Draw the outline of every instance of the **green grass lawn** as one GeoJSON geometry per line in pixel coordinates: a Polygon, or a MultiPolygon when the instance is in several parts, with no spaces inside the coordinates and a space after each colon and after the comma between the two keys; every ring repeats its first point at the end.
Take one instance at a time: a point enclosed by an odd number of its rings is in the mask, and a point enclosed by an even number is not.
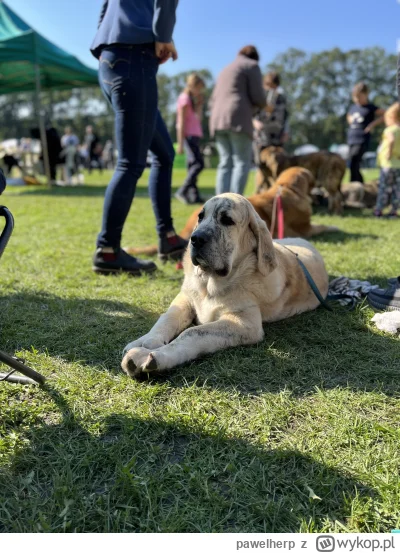
{"type": "MultiPolygon", "coordinates": [[[[106,176],[91,175],[90,185],[69,189],[9,188],[0,200],[12,210],[16,220],[15,232],[0,263],[0,349],[22,356],[49,379],[45,388],[0,383],[0,532],[55,531],[226,532],[384,532],[400,526],[400,406],[400,339],[378,332],[370,321],[373,313],[364,302],[353,313],[337,307],[332,315],[322,309],[265,327],[266,339],[257,346],[231,349],[182,366],[166,378],[143,384],[129,379],[120,371],[121,352],[126,343],[147,332],[180,288],[182,276],[171,263],[161,267],[155,277],[100,277],[91,272],[91,258],[100,222],[106,176]]],[[[372,219],[369,212],[347,212],[342,219],[321,213],[314,220],[339,226],[343,231],[313,241],[324,256],[330,277],[344,275],[385,284],[386,278],[400,273],[399,222],[372,219]]],[[[124,244],[144,245],[155,241],[154,218],[146,192],[146,174],[142,180],[124,232],[124,244]]],[[[177,230],[182,226],[192,209],[172,201],[177,230]]],[[[203,172],[200,181],[203,193],[213,193],[215,171],[203,172]]],[[[181,184],[183,171],[175,170],[174,186],[181,184]]]]}

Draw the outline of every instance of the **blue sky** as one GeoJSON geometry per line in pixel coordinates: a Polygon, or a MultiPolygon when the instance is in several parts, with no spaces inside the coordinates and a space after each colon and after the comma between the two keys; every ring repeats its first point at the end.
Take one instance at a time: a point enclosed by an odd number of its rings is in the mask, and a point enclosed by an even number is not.
{"type": "MultiPolygon", "coordinates": [[[[246,44],[254,44],[260,49],[262,67],[276,55],[292,46],[309,52],[336,47],[343,49],[360,48],[379,45],[392,53],[396,52],[396,42],[400,35],[400,3],[396,0],[180,0],[177,15],[178,19],[174,36],[180,58],[176,63],[169,62],[162,67],[164,72],[171,74],[186,70],[208,68],[216,75],[225,64],[229,63],[239,49],[246,44]]],[[[95,32],[102,0],[8,0],[9,6],[38,31],[62,48],[66,49],[91,66],[96,68],[96,61],[89,52],[90,43],[95,32]]]]}

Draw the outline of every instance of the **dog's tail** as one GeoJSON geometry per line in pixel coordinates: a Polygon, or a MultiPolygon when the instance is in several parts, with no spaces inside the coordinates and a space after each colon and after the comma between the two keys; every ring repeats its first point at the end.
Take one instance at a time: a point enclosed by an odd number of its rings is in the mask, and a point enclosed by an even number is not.
{"type": "MultiPolygon", "coordinates": [[[[186,240],[189,239],[197,223],[198,215],[202,209],[202,206],[190,215],[185,227],[177,234],[186,240]]],[[[141,248],[137,248],[129,247],[124,248],[127,253],[133,255],[142,255],[153,256],[157,254],[158,250],[157,244],[150,246],[146,246],[141,248]]]]}

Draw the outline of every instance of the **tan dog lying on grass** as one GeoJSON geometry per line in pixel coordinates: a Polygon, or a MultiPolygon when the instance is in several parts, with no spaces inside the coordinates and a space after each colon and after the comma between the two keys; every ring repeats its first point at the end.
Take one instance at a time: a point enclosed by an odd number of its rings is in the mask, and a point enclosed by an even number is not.
{"type": "Polygon", "coordinates": [[[165,314],[161,316],[149,333],[127,345],[122,363],[123,370],[132,377],[139,377],[147,373],[160,373],[201,356],[230,347],[257,343],[264,338],[263,323],[277,321],[315,308],[320,304],[311,289],[293,252],[297,253],[311,274],[323,297],[328,293],[328,277],[322,257],[312,245],[302,239],[289,239],[273,242],[266,225],[257,214],[250,202],[238,194],[223,194],[213,198],[206,203],[199,215],[197,224],[184,257],[184,270],[185,276],[181,291],[165,314]]]}

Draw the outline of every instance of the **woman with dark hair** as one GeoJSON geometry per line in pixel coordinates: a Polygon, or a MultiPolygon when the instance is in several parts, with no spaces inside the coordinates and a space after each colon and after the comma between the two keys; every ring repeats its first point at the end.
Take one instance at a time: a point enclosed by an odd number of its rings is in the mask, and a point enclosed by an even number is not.
{"type": "Polygon", "coordinates": [[[211,111],[210,120],[210,134],[214,136],[219,155],[219,162],[217,174],[216,193],[233,192],[243,194],[251,164],[253,132],[253,116],[256,110],[265,107],[265,93],[263,89],[261,72],[258,64],[259,56],[257,49],[249,45],[240,50],[235,60],[222,71],[218,77],[210,102],[211,111]]]}

